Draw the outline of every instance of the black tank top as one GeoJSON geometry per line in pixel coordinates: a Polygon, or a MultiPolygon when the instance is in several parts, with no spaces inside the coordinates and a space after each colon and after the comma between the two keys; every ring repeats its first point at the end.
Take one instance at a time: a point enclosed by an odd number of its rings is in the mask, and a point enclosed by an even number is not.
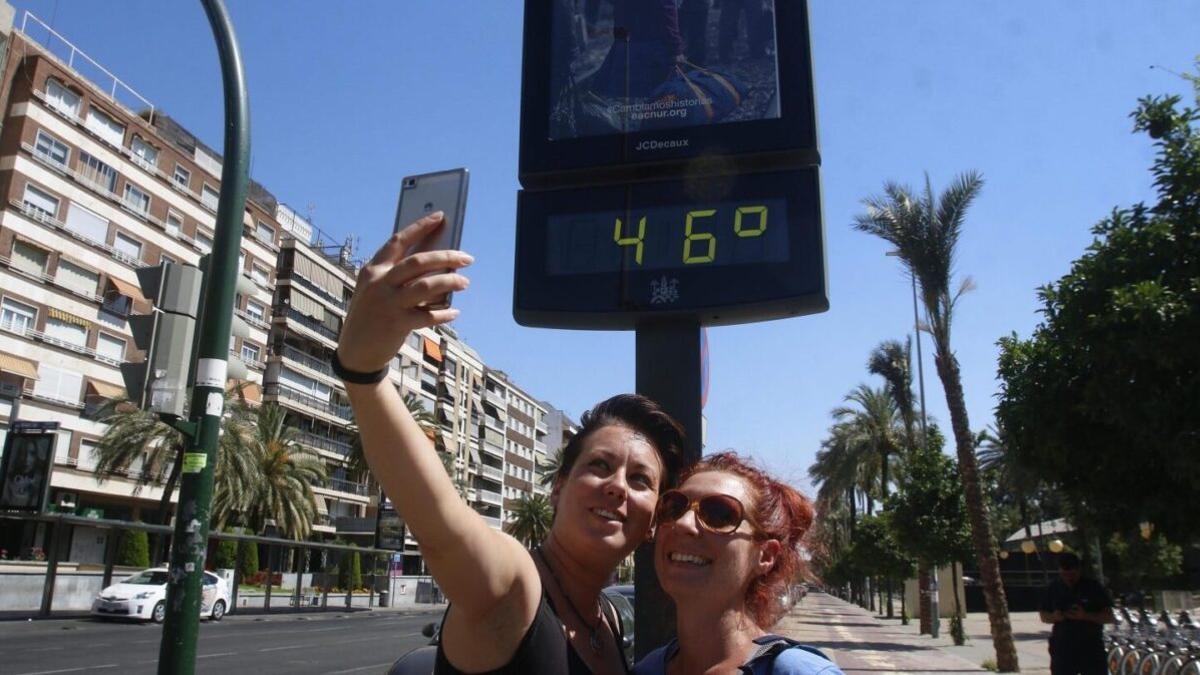
{"type": "MultiPolygon", "coordinates": [[[[590,669],[579,656],[563,632],[562,623],[544,591],[535,616],[510,661],[500,668],[490,671],[485,675],[591,675],[590,669]]],[[[439,643],[436,656],[435,675],[464,675],[446,659],[442,646],[439,643]]],[[[615,628],[616,648],[621,653],[621,633],[623,629],[618,620],[615,628]]],[[[616,613],[609,600],[601,595],[607,608],[606,615],[610,616],[610,624],[616,613]]]]}

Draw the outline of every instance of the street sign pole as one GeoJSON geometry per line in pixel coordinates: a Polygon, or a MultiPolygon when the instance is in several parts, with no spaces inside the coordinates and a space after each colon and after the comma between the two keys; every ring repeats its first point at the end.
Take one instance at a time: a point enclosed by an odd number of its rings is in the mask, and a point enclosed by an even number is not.
{"type": "MultiPolygon", "coordinates": [[[[658,321],[638,326],[636,330],[636,391],[658,403],[683,426],[688,439],[681,465],[689,466],[699,460],[702,452],[702,424],[701,329],[697,318],[691,317],[686,319],[658,321]]],[[[635,552],[635,648],[639,659],[653,649],[666,643],[675,632],[675,606],[659,585],[654,566],[654,543],[645,543],[635,552]]]]}
{"type": "Polygon", "coordinates": [[[206,552],[213,485],[213,475],[222,418],[232,325],[232,316],[247,187],[250,145],[249,113],[242,59],[233,28],[222,0],[201,0],[215,38],[221,65],[225,107],[224,158],[213,251],[207,277],[198,334],[198,360],[193,366],[194,381],[189,421],[178,424],[190,436],[184,454],[174,532],[167,591],[167,613],[160,647],[158,671],[161,675],[190,675],[194,672],[201,597],[201,584],[206,552]]]}

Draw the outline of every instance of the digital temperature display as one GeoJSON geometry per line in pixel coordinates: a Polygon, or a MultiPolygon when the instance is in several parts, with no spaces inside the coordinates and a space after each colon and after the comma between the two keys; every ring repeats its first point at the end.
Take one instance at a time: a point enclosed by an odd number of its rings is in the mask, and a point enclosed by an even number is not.
{"type": "Polygon", "coordinates": [[[550,216],[547,222],[547,274],[551,276],[608,273],[624,270],[653,270],[686,267],[741,265],[783,262],[788,256],[787,209],[786,200],[769,199],[752,203],[724,202],[677,207],[662,207],[628,211],[616,210],[550,216]]]}
{"type": "Polygon", "coordinates": [[[514,316],[521,325],[592,329],[635,328],[642,322],[670,316],[697,317],[701,325],[726,325],[820,312],[828,308],[818,172],[814,166],[801,169],[557,190],[521,191],[518,198],[514,316]]]}

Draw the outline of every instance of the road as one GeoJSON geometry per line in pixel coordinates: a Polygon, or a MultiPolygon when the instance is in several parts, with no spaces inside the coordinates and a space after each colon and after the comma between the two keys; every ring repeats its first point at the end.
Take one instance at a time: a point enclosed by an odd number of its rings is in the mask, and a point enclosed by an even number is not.
{"type": "MultiPolygon", "coordinates": [[[[229,615],[221,623],[201,622],[195,672],[228,675],[235,673],[274,674],[382,674],[403,653],[428,641],[419,632],[426,623],[440,619],[440,611],[407,612],[385,611],[296,615],[229,615]]],[[[54,675],[72,673],[155,674],[162,627],[152,624],[114,623],[83,619],[0,623],[0,652],[3,662],[0,671],[7,675],[54,675]]]]}

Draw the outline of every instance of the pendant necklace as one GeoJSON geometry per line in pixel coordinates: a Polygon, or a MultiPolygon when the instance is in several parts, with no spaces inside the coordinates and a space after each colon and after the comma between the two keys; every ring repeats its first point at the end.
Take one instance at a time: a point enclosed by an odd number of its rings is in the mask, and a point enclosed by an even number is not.
{"type": "MultiPolygon", "coordinates": [[[[593,626],[589,624],[575,606],[573,600],[564,590],[540,546],[535,552],[547,571],[559,594],[565,598],[568,606],[578,621],[590,630],[589,645],[596,654],[602,653],[603,643],[600,638],[598,632],[600,626],[603,622],[603,617],[593,626]]],[[[599,608],[599,599],[596,604],[599,608]]]]}

